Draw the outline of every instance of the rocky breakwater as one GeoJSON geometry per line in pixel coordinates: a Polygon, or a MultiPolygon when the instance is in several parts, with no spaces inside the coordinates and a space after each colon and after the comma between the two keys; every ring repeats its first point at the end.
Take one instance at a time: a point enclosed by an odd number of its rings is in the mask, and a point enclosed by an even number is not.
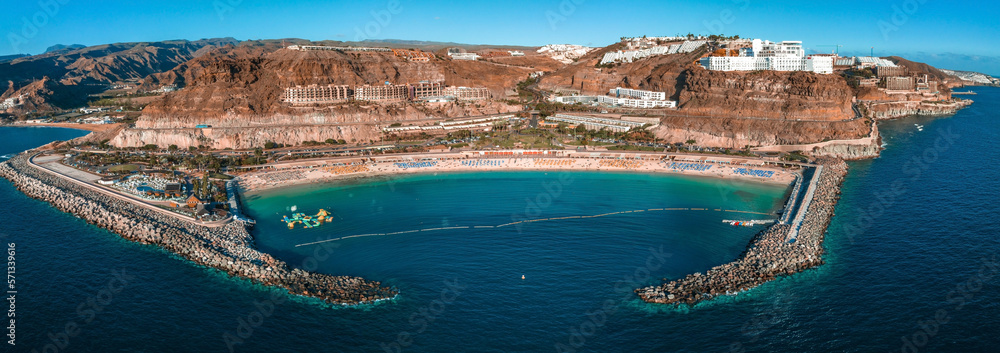
{"type": "Polygon", "coordinates": [[[0,176],[9,180],[26,195],[49,203],[61,211],[73,214],[93,224],[114,232],[131,241],[159,246],[168,251],[181,256],[197,264],[217,269],[236,277],[247,279],[255,283],[287,289],[290,294],[314,297],[331,304],[349,305],[373,302],[394,297],[398,293],[395,289],[384,287],[379,282],[369,281],[359,277],[325,275],[292,268],[282,261],[255,249],[253,239],[242,222],[235,222],[219,227],[212,228],[196,224],[149,209],[71,182],[30,165],[26,154],[21,154],[0,165],[0,176]]]}
{"type": "Polygon", "coordinates": [[[821,265],[824,250],[822,245],[826,230],[834,211],[834,207],[840,195],[840,186],[847,172],[847,163],[838,159],[823,159],[818,162],[825,167],[818,179],[814,195],[800,226],[797,238],[794,242],[789,242],[789,234],[794,224],[779,224],[772,226],[758,234],[751,241],[747,250],[732,262],[714,267],[703,274],[697,273],[659,285],[634,290],[646,302],[678,305],[683,304],[691,305],[723,295],[731,295],[753,288],[783,275],[788,275],[821,265]]]}

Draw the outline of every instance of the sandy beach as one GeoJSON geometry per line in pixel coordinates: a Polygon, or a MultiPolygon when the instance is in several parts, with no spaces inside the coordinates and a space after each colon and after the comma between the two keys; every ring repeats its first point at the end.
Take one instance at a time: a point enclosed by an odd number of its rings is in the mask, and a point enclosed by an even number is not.
{"type": "Polygon", "coordinates": [[[640,154],[614,153],[618,158],[586,156],[590,154],[574,153],[553,157],[517,155],[511,156],[490,156],[473,153],[437,154],[329,159],[284,164],[273,169],[248,173],[240,176],[240,186],[246,193],[288,186],[330,181],[405,174],[502,171],[595,171],[669,174],[734,179],[741,179],[767,183],[790,184],[795,181],[797,169],[784,168],[773,162],[740,157],[720,156],[703,157],[699,156],[682,156],[659,154],[640,154]],[[668,156],[675,157],[671,161],[668,156]]]}
{"type": "Polygon", "coordinates": [[[88,124],[66,123],[38,123],[36,124],[14,124],[9,126],[22,127],[57,127],[84,130],[94,132],[105,132],[114,130],[121,126],[121,124],[88,124]]]}

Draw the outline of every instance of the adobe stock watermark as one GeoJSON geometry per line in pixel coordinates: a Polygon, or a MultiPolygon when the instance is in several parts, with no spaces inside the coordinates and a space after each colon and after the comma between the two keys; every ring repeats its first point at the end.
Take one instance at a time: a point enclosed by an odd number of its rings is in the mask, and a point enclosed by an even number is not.
{"type": "Polygon", "coordinates": [[[876,24],[885,41],[889,41],[889,33],[897,31],[908,22],[911,17],[916,14],[922,4],[926,4],[927,0],[905,0],[900,4],[894,4],[891,6],[892,12],[888,20],[883,19],[878,21],[876,24]]]}
{"type": "Polygon", "coordinates": [[[843,229],[849,241],[854,245],[856,237],[863,234],[874,224],[875,220],[883,216],[886,210],[891,208],[904,195],[910,191],[909,187],[905,185],[908,176],[909,181],[914,182],[921,179],[925,171],[929,170],[932,165],[940,160],[941,156],[955,144],[960,135],[953,133],[951,126],[937,129],[938,136],[931,145],[918,155],[911,156],[904,164],[901,170],[903,177],[895,179],[889,187],[875,192],[868,207],[863,208],[853,222],[846,223],[843,229]]]}
{"type": "Polygon", "coordinates": [[[556,9],[558,11],[547,10],[544,14],[552,31],[556,31],[558,24],[567,20],[567,18],[573,15],[577,9],[577,6],[582,5],[586,0],[561,0],[556,9]]]}
{"type": "Polygon", "coordinates": [[[387,343],[380,343],[380,347],[384,352],[391,353],[400,353],[403,349],[412,345],[415,336],[426,331],[430,324],[446,312],[447,306],[453,303],[460,296],[467,286],[460,285],[458,279],[453,279],[449,282],[448,280],[443,281],[444,286],[440,292],[440,297],[433,300],[427,305],[419,308],[409,316],[408,322],[413,327],[413,332],[407,331],[403,331],[397,334],[395,341],[387,343]]]}
{"type": "Polygon", "coordinates": [[[235,352],[236,346],[242,344],[253,335],[255,329],[263,325],[264,321],[273,314],[277,306],[283,304],[287,299],[287,294],[283,293],[278,290],[271,290],[269,298],[263,301],[253,301],[254,309],[245,315],[237,318],[237,325],[233,332],[228,331],[224,333],[222,339],[226,346],[229,352],[235,352]]]}
{"type": "Polygon", "coordinates": [[[573,353],[585,346],[587,339],[593,336],[607,323],[608,317],[614,314],[618,311],[619,306],[637,298],[634,290],[648,283],[652,278],[652,273],[659,270],[666,263],[667,259],[672,257],[672,253],[665,253],[662,244],[657,248],[649,247],[649,252],[643,265],[636,267],[632,274],[624,275],[622,280],[616,282],[614,288],[615,294],[621,296],[617,299],[608,299],[603,302],[600,308],[585,313],[586,318],[578,325],[572,326],[567,330],[568,336],[564,342],[555,342],[554,347],[556,352],[563,353],[573,353]]]}
{"type": "Polygon", "coordinates": [[[236,7],[242,4],[244,0],[214,0],[212,5],[220,21],[224,21],[227,15],[235,11],[236,7]]]}
{"type": "MultiPolygon", "coordinates": [[[[273,315],[276,308],[287,301],[288,294],[280,290],[276,289],[270,291],[270,295],[265,301],[253,301],[254,309],[245,315],[237,317],[234,330],[223,332],[222,340],[229,352],[235,352],[237,345],[241,345],[246,341],[251,338],[255,330],[263,325],[266,319],[273,315]]],[[[319,263],[328,260],[333,253],[340,245],[333,242],[321,242],[314,246],[312,254],[301,261],[300,269],[311,273],[318,269],[319,263]]],[[[316,242],[333,239],[317,237],[316,242]]]]}
{"type": "MultiPolygon", "coordinates": [[[[706,20],[702,22],[709,33],[717,33],[722,34],[725,30],[726,26],[734,23],[737,18],[735,12],[732,8],[727,7],[720,11],[718,19],[712,20],[706,20]]],[[[743,11],[750,7],[750,0],[731,0],[733,5],[737,6],[736,10],[743,11]]]]}
{"type": "Polygon", "coordinates": [[[386,5],[385,9],[377,11],[373,9],[370,13],[373,19],[367,23],[362,27],[355,27],[355,34],[354,41],[359,42],[374,38],[380,35],[385,27],[389,26],[392,20],[393,16],[401,13],[403,8],[399,0],[389,0],[386,5]]]}
{"type": "Polygon", "coordinates": [[[746,352],[745,343],[751,344],[756,342],[766,333],[780,322],[782,317],[787,315],[792,301],[797,297],[793,294],[789,294],[786,288],[781,294],[774,297],[772,305],[768,307],[763,307],[755,309],[755,313],[741,328],[741,335],[747,338],[733,342],[730,346],[730,353],[741,353],[746,352]]]}
{"type": "Polygon", "coordinates": [[[49,24],[52,18],[58,15],[62,7],[69,3],[69,0],[41,0],[37,2],[40,9],[30,16],[21,16],[21,30],[19,34],[14,31],[8,33],[7,38],[10,43],[14,53],[22,53],[21,46],[38,35],[41,29],[49,24]]]}
{"type": "Polygon", "coordinates": [[[898,352],[907,353],[919,353],[940,331],[943,326],[952,320],[951,313],[963,310],[970,300],[983,289],[984,283],[994,279],[1000,272],[1000,262],[995,254],[990,259],[983,258],[979,270],[964,281],[955,285],[954,289],[949,292],[945,298],[948,304],[954,305],[950,311],[946,308],[938,309],[931,317],[917,322],[918,329],[911,334],[900,337],[901,344],[898,352]]]}
{"type": "Polygon", "coordinates": [[[544,181],[541,184],[543,190],[537,194],[534,198],[525,198],[525,206],[522,213],[515,213],[510,216],[511,222],[521,222],[514,225],[519,235],[523,233],[524,221],[539,217],[545,209],[551,207],[552,203],[562,195],[565,187],[573,183],[574,179],[573,174],[564,171],[557,174],[556,180],[544,181]]]}
{"type": "Polygon", "coordinates": [[[76,308],[78,319],[68,321],[61,330],[47,333],[48,341],[40,348],[31,349],[31,353],[56,353],[66,351],[70,345],[71,339],[80,335],[84,326],[89,324],[112,303],[116,295],[123,291],[128,284],[135,279],[135,275],[130,275],[124,270],[112,271],[112,276],[104,287],[80,303],[76,308]]]}

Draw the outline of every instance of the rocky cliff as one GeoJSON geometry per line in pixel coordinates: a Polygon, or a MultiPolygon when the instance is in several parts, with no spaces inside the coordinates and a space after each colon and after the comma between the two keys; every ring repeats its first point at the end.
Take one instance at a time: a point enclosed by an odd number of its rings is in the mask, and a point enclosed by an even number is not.
{"type": "Polygon", "coordinates": [[[184,88],[148,105],[143,114],[153,119],[175,119],[179,117],[210,118],[224,114],[251,115],[287,114],[291,115],[308,113],[310,109],[295,109],[279,101],[284,88],[300,85],[377,85],[389,82],[396,84],[415,83],[421,81],[444,81],[447,85],[487,87],[495,97],[504,97],[518,82],[527,78],[532,68],[477,61],[456,61],[436,59],[426,63],[410,62],[387,53],[361,53],[330,51],[299,51],[284,49],[270,51],[266,48],[246,47],[229,47],[190,61],[169,72],[152,76],[149,80],[162,84],[175,84],[184,88]]]}
{"type": "Polygon", "coordinates": [[[826,140],[855,139],[867,137],[870,131],[870,124],[864,119],[822,122],[727,118],[695,117],[674,116],[661,118],[661,124],[652,130],[656,136],[670,142],[683,142],[694,139],[698,145],[714,147],[741,148],[748,146],[757,146],[812,143],[826,140]]]}
{"type": "Polygon", "coordinates": [[[953,114],[973,103],[973,101],[965,99],[954,99],[947,101],[908,101],[886,102],[875,102],[865,103],[865,109],[868,115],[873,118],[879,120],[885,120],[901,118],[913,115],[942,115],[953,114]]]}
{"type": "Polygon", "coordinates": [[[324,141],[331,138],[355,142],[379,141],[384,136],[380,129],[394,123],[411,124],[427,123],[420,120],[449,116],[475,116],[490,113],[505,113],[517,111],[521,107],[508,105],[498,102],[476,104],[460,103],[437,104],[433,107],[405,104],[387,105],[365,105],[349,103],[328,107],[321,111],[312,110],[298,114],[262,114],[248,115],[226,114],[211,117],[193,116],[180,116],[169,118],[142,116],[132,128],[124,129],[109,142],[113,145],[123,147],[139,147],[148,144],[163,146],[176,145],[182,148],[202,145],[217,149],[232,148],[240,149],[262,147],[267,141],[294,145],[307,141],[324,141]],[[210,129],[198,129],[194,127],[199,124],[212,125],[210,129]]]}
{"type": "Polygon", "coordinates": [[[687,114],[723,117],[760,118],[793,120],[836,121],[852,119],[856,116],[851,107],[853,93],[845,79],[838,75],[822,75],[809,72],[783,72],[769,71],[747,72],[731,72],[711,71],[692,65],[680,74],[679,82],[681,87],[678,97],[679,111],[687,114]]]}

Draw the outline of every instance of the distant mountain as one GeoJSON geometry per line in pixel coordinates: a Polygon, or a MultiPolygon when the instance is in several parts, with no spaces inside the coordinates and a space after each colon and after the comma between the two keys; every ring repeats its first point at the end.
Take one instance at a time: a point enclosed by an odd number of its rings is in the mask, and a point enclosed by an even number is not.
{"type": "Polygon", "coordinates": [[[12,55],[0,56],[0,63],[5,63],[17,59],[30,56],[27,54],[16,54],[12,55]]]}
{"type": "Polygon", "coordinates": [[[179,65],[216,48],[239,44],[238,40],[231,38],[193,40],[179,40],[156,42],[120,43],[77,48],[73,46],[52,46],[47,53],[4,62],[0,61],[0,84],[8,83],[8,90],[0,99],[4,99],[16,92],[21,93],[22,88],[29,87],[31,92],[44,92],[34,104],[39,110],[72,108],[86,98],[86,94],[101,92],[111,83],[129,80],[140,80],[152,74],[169,71],[179,65]],[[83,93],[83,97],[77,100],[61,99],[44,102],[48,99],[83,93]]]}
{"type": "Polygon", "coordinates": [[[67,49],[72,50],[86,48],[86,46],[81,44],[75,44],[67,45],[57,44],[47,48],[45,52],[43,53],[48,53],[61,50],[65,50],[67,49]]]}

